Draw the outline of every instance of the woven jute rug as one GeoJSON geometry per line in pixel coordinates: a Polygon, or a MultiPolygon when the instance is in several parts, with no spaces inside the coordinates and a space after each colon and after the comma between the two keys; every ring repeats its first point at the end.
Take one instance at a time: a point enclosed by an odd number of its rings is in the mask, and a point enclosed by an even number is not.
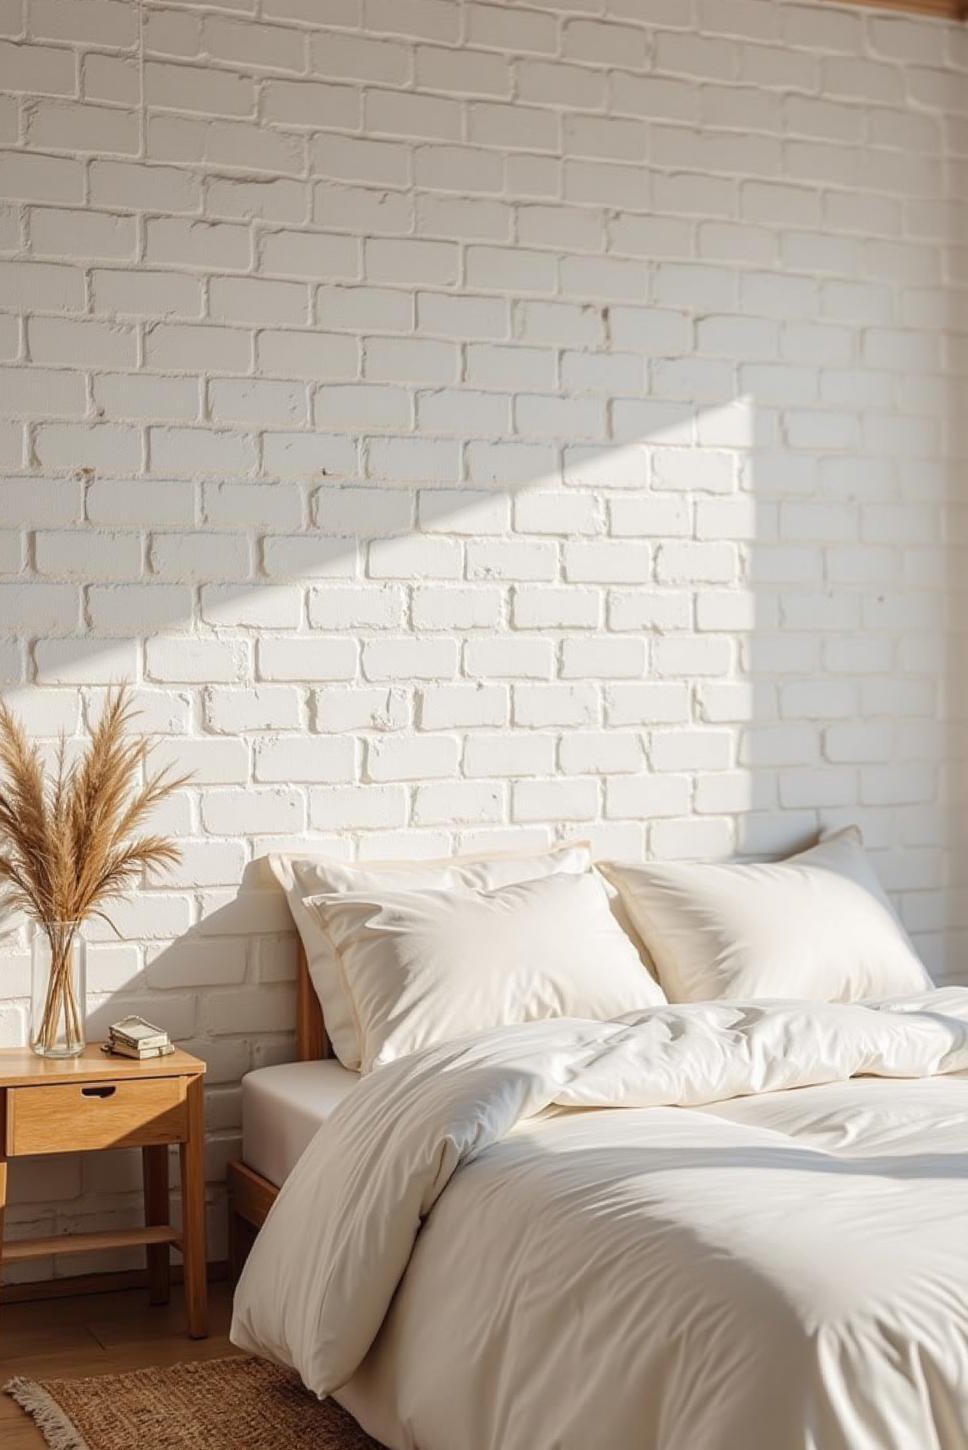
{"type": "Polygon", "coordinates": [[[20,1377],[3,1387],[35,1421],[51,1450],[382,1450],[352,1419],[333,1402],[320,1402],[304,1389],[295,1375],[252,1358],[237,1356],[86,1378],[34,1381],[20,1377]]]}

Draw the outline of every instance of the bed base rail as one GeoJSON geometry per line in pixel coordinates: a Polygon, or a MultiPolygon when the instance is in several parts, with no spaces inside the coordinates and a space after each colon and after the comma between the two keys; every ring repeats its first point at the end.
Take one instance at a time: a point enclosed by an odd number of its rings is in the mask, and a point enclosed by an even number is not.
{"type": "Polygon", "coordinates": [[[232,1282],[237,1281],[254,1240],[279,1192],[278,1187],[257,1173],[240,1160],[231,1160],[227,1166],[226,1175],[229,1228],[229,1272],[232,1282]]]}

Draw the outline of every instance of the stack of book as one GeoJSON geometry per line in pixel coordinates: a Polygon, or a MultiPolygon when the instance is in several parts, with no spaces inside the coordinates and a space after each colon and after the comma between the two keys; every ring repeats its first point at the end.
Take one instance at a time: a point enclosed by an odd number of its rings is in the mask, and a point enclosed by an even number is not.
{"type": "Polygon", "coordinates": [[[141,1060],[164,1056],[173,1052],[174,1048],[167,1032],[138,1016],[128,1016],[109,1028],[109,1039],[103,1046],[103,1052],[141,1060]]]}

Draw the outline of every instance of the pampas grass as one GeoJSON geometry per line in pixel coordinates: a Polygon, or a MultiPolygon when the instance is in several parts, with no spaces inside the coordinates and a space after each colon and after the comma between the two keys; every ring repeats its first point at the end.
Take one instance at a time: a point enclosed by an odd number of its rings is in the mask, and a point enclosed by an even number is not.
{"type": "Polygon", "coordinates": [[[126,686],[110,691],[84,756],[68,765],[65,739],[61,738],[52,773],[45,772],[41,754],[9,707],[0,700],[0,902],[23,912],[47,935],[51,953],[50,980],[40,1030],[34,1046],[50,1049],[60,1034],[75,1044],[81,1044],[83,1020],[70,971],[75,937],[81,924],[92,916],[108,920],[106,906],[133,885],[143,872],[170,866],[181,857],[174,841],[158,834],[135,835],[153,809],[189,778],[172,776],[168,770],[148,771],[151,740],[127,732],[136,714],[126,686]]]}

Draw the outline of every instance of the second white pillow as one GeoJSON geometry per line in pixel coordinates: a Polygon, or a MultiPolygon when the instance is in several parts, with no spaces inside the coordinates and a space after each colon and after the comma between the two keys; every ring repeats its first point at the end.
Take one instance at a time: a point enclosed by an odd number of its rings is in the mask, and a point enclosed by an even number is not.
{"type": "Polygon", "coordinates": [[[364,894],[321,895],[306,899],[305,906],[315,911],[334,945],[357,1017],[364,1072],[435,1043],[462,1037],[477,1030],[559,1016],[605,1019],[664,1002],[662,991],[643,967],[635,949],[614,919],[603,884],[594,877],[557,875],[486,891],[431,890],[417,891],[372,890],[364,894]]]}
{"type": "Polygon", "coordinates": [[[779,998],[850,1001],[925,991],[932,984],[864,853],[858,830],[849,827],[823,838],[817,845],[782,862],[736,863],[603,864],[600,868],[620,891],[631,920],[654,960],[662,986],[672,1002],[722,999],[779,998]]]}

